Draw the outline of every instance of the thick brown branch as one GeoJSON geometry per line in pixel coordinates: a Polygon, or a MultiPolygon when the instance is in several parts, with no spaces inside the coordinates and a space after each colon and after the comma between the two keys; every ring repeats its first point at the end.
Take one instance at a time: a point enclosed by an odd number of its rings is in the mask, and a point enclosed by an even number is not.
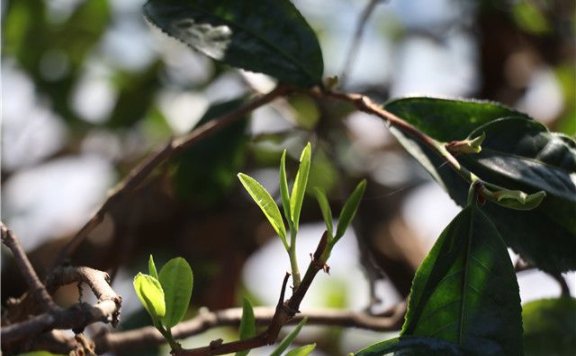
{"type": "Polygon", "coordinates": [[[59,309],[58,308],[52,299],[50,295],[36,273],[26,254],[19,243],[15,235],[7,228],[3,222],[0,222],[1,238],[2,242],[10,249],[13,254],[16,264],[22,273],[31,292],[35,300],[42,308],[41,309],[47,312],[59,309]]]}
{"type": "Polygon", "coordinates": [[[291,91],[290,87],[278,86],[277,88],[266,94],[256,98],[240,108],[217,119],[208,122],[182,137],[173,139],[161,149],[153,153],[131,171],[129,175],[112,189],[104,203],[90,219],[69,242],[56,259],[53,264],[54,267],[62,264],[78,247],[91,231],[101,223],[106,213],[112,204],[124,195],[129,194],[144,182],[144,181],[155,169],[186,148],[204,139],[235,122],[254,110],[268,103],[281,96],[285,95],[291,91]]]}

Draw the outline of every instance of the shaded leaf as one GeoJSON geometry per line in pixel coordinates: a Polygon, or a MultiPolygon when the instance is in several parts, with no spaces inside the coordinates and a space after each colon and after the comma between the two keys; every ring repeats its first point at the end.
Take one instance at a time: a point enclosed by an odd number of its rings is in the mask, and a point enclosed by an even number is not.
{"type": "MultiPolygon", "coordinates": [[[[245,116],[227,126],[220,129],[211,136],[199,141],[187,149],[175,159],[176,168],[175,177],[177,189],[179,196],[189,200],[201,206],[212,206],[223,200],[234,185],[236,174],[244,163],[246,145],[248,137],[246,131],[249,116],[245,116]]],[[[240,98],[212,105],[199,121],[196,127],[217,119],[223,115],[238,109],[244,102],[244,98],[240,98]]]]}
{"type": "Polygon", "coordinates": [[[133,280],[133,285],[139,299],[155,323],[166,314],[166,306],[162,287],[159,281],[155,278],[149,275],[138,273],[133,280]]]}
{"type": "Polygon", "coordinates": [[[330,206],[325,193],[317,187],[315,187],[314,192],[322,213],[323,219],[326,225],[326,227],[331,239],[333,238],[333,218],[330,206]]]}
{"type": "Polygon", "coordinates": [[[524,330],[524,348],[527,355],[539,355],[543,356],[552,355],[571,355],[576,349],[576,299],[567,296],[567,298],[543,299],[534,301],[524,304],[522,310],[524,330]]]}
{"type": "Polygon", "coordinates": [[[464,353],[457,345],[440,339],[426,337],[405,336],[388,340],[374,344],[364,349],[363,349],[353,355],[360,356],[380,356],[393,353],[396,355],[407,355],[414,356],[418,355],[423,356],[449,356],[464,355],[464,353]]]}
{"type": "Polygon", "coordinates": [[[239,172],[238,177],[245,188],[252,198],[260,208],[276,232],[282,240],[285,247],[288,248],[286,237],[286,229],[280,212],[275,202],[266,189],[258,182],[254,178],[239,172]]]}
{"type": "Polygon", "coordinates": [[[366,186],[366,180],[362,180],[356,187],[347,200],[344,205],[340,214],[336,234],[334,237],[334,242],[337,242],[344,234],[346,230],[352,221],[355,215],[359,205],[364,193],[366,186]]]}
{"type": "Polygon", "coordinates": [[[199,0],[195,1],[177,0],[150,0],[144,7],[144,13],[147,19],[169,35],[215,59],[222,61],[230,65],[252,71],[268,74],[284,82],[301,86],[312,86],[320,83],[323,73],[323,60],[319,44],[315,34],[296,8],[287,0],[240,1],[236,0],[199,0]]]}
{"type": "MultiPolygon", "coordinates": [[[[248,299],[244,298],[243,303],[242,319],[241,320],[239,330],[239,334],[240,340],[244,340],[250,338],[256,334],[256,325],[254,313],[252,305],[248,299]]],[[[247,356],[250,350],[246,350],[235,353],[236,356],[247,356]]]]}
{"type": "Polygon", "coordinates": [[[188,309],[193,287],[193,274],[190,266],[184,258],[178,257],[172,259],[165,264],[160,271],[159,276],[159,280],[164,291],[166,306],[166,312],[163,318],[163,324],[169,329],[180,322],[188,309]]]}
{"type": "Polygon", "coordinates": [[[290,208],[291,218],[294,228],[298,231],[301,209],[302,207],[309,175],[311,162],[311,145],[309,142],[303,150],[301,154],[299,167],[292,190],[290,197],[290,208]]]}
{"type": "Polygon", "coordinates": [[[409,299],[406,319],[400,336],[408,335],[438,338],[460,346],[468,354],[489,354],[522,355],[522,324],[519,291],[513,267],[505,245],[495,227],[485,214],[477,206],[468,206],[456,217],[443,232],[418,270],[414,279],[409,299]]]}
{"type": "Polygon", "coordinates": [[[310,354],[315,348],[317,344],[308,344],[310,345],[305,345],[291,350],[284,355],[286,356],[306,356],[310,354]]]}
{"type": "Polygon", "coordinates": [[[307,318],[304,318],[304,319],[300,321],[296,327],[285,337],[283,339],[276,348],[270,355],[271,356],[280,356],[290,345],[298,335],[300,331],[307,321],[307,318]]]}

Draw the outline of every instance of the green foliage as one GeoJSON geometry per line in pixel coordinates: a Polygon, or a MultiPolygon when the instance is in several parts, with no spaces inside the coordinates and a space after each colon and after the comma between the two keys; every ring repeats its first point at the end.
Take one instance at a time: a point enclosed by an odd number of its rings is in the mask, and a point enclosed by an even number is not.
{"type": "Polygon", "coordinates": [[[306,356],[310,354],[315,348],[317,344],[308,344],[310,345],[306,345],[293,349],[286,353],[286,356],[306,356]]]}
{"type": "Polygon", "coordinates": [[[374,346],[358,354],[363,356],[407,348],[411,350],[416,346],[417,352],[429,352],[438,347],[444,352],[446,347],[454,349],[450,354],[480,355],[485,354],[522,355],[522,325],[519,292],[514,270],[502,239],[492,222],[478,207],[472,205],[465,208],[450,224],[443,232],[426,258],[417,271],[409,298],[407,315],[399,339],[374,346]],[[447,342],[455,346],[446,346],[447,342]]]}
{"type": "Polygon", "coordinates": [[[134,288],[138,297],[156,325],[159,319],[163,317],[166,313],[166,308],[164,292],[160,283],[157,279],[149,275],[138,273],[133,282],[134,288]]]}
{"type": "MultiPolygon", "coordinates": [[[[187,149],[175,159],[176,169],[175,176],[176,186],[179,196],[202,206],[213,206],[227,196],[235,181],[235,175],[241,167],[244,161],[247,138],[246,130],[248,121],[248,115],[221,129],[217,132],[187,149]]],[[[245,102],[244,97],[212,105],[199,121],[195,128],[215,120],[225,114],[237,109],[245,102]]]]}
{"type": "Polygon", "coordinates": [[[459,205],[466,205],[470,181],[462,173],[446,164],[448,152],[441,150],[442,142],[449,142],[446,148],[449,152],[455,141],[469,140],[485,135],[479,153],[458,153],[453,156],[461,166],[485,182],[488,187],[496,187],[501,192],[485,197],[494,200],[483,209],[498,227],[506,243],[525,258],[544,270],[556,273],[576,269],[576,260],[571,252],[576,249],[576,185],[573,178],[576,169],[576,144],[573,139],[563,135],[549,132],[545,127],[525,115],[490,102],[465,101],[425,98],[409,98],[390,102],[386,108],[431,137],[435,142],[433,147],[408,130],[396,128],[392,131],[404,146],[448,192],[459,205]],[[534,209],[529,211],[518,211],[510,209],[534,209]]]}
{"type": "Polygon", "coordinates": [[[524,347],[526,355],[531,356],[560,355],[571,355],[576,349],[576,299],[567,297],[562,298],[537,300],[524,304],[522,312],[524,329],[524,347]]]}
{"type": "Polygon", "coordinates": [[[165,295],[166,307],[166,313],[162,319],[163,325],[167,328],[171,328],[182,320],[188,308],[190,299],[192,294],[193,284],[193,274],[190,266],[181,256],[170,260],[163,266],[159,273],[159,280],[165,295]]]}
{"type": "Polygon", "coordinates": [[[292,190],[290,197],[290,218],[293,228],[298,231],[300,215],[307,185],[311,162],[311,145],[309,142],[303,150],[301,154],[299,167],[292,190]]]}
{"type": "Polygon", "coordinates": [[[326,226],[328,232],[331,237],[334,236],[333,231],[333,218],[331,209],[327,198],[326,193],[316,186],[314,189],[314,193],[317,201],[321,210],[322,216],[326,226]]]}
{"type": "Polygon", "coordinates": [[[170,329],[182,320],[188,308],[193,286],[193,274],[190,266],[183,258],[179,257],[171,259],[162,267],[158,274],[152,255],[149,256],[148,267],[150,275],[140,273],[135,277],[133,282],[134,288],[138,297],[152,319],[154,325],[165,338],[173,350],[181,348],[180,346],[173,338],[170,329]]]}
{"type": "Polygon", "coordinates": [[[257,181],[253,178],[243,173],[239,173],[238,177],[244,187],[262,211],[274,229],[281,239],[287,250],[288,248],[288,243],[286,239],[286,229],[279,209],[269,192],[257,181]]]}
{"type": "MultiPolygon", "coordinates": [[[[240,324],[239,332],[240,340],[244,340],[256,335],[256,323],[253,309],[252,305],[248,299],[244,298],[243,303],[243,307],[242,318],[240,324]]],[[[239,356],[244,356],[248,355],[249,351],[247,349],[246,351],[238,352],[234,355],[239,356]]]]}
{"type": "Polygon", "coordinates": [[[181,41],[211,57],[233,66],[270,75],[284,82],[305,87],[320,84],[323,73],[323,60],[319,44],[313,31],[295,7],[287,0],[246,1],[228,0],[149,0],[144,7],[144,13],[147,19],[167,34],[181,41]]]}
{"type": "Polygon", "coordinates": [[[347,229],[352,221],[355,215],[361,200],[364,194],[365,189],[366,185],[366,181],[364,180],[359,183],[345,203],[340,214],[339,220],[336,232],[333,243],[337,242],[344,234],[347,229]]]}
{"type": "Polygon", "coordinates": [[[282,340],[276,348],[270,355],[271,356],[280,356],[290,345],[298,335],[300,332],[303,326],[306,324],[307,320],[305,317],[303,320],[299,322],[297,326],[285,337],[282,340]]]}
{"type": "Polygon", "coordinates": [[[381,356],[394,353],[394,355],[425,356],[464,356],[465,354],[458,346],[450,342],[445,341],[441,339],[427,337],[409,336],[404,336],[401,338],[394,338],[380,342],[365,348],[354,354],[357,356],[381,356]]]}

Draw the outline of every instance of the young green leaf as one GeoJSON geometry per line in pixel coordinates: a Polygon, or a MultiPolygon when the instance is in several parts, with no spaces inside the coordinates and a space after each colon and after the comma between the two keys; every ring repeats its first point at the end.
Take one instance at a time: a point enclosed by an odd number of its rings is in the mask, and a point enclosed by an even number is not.
{"type": "Polygon", "coordinates": [[[158,280],[159,279],[156,266],[153,258],[152,254],[150,254],[148,264],[149,275],[150,275],[158,280]]]}
{"type": "Polygon", "coordinates": [[[345,203],[340,215],[337,227],[336,235],[334,237],[334,243],[338,241],[344,234],[346,230],[352,221],[355,215],[361,200],[364,194],[365,189],[366,185],[366,181],[362,180],[357,186],[352,193],[345,203]]]}
{"type": "Polygon", "coordinates": [[[308,318],[304,318],[280,343],[277,347],[270,355],[271,356],[280,356],[290,345],[293,341],[298,335],[300,331],[305,324],[308,318]]]}
{"type": "Polygon", "coordinates": [[[301,154],[299,167],[292,190],[290,197],[290,209],[292,221],[295,229],[298,230],[300,215],[305,193],[309,175],[311,162],[311,145],[309,142],[303,150],[301,154]]]}
{"type": "Polygon", "coordinates": [[[239,173],[238,177],[245,188],[252,198],[260,208],[274,229],[281,239],[286,249],[288,249],[288,244],[286,238],[286,229],[280,212],[275,202],[266,189],[257,181],[253,178],[243,173],[239,173]]]}
{"type": "Polygon", "coordinates": [[[267,74],[287,83],[306,87],[320,84],[323,73],[323,62],[321,50],[315,34],[303,17],[289,0],[227,1],[201,0],[194,1],[178,0],[149,0],[144,7],[144,13],[147,19],[167,34],[215,59],[236,67],[267,74]]]}
{"type": "Polygon", "coordinates": [[[164,292],[160,283],[157,279],[149,275],[138,273],[133,280],[133,285],[136,293],[139,299],[152,318],[155,324],[166,314],[166,308],[164,296],[164,292]]]}
{"type": "Polygon", "coordinates": [[[327,230],[331,240],[333,237],[333,218],[330,206],[325,193],[317,187],[314,188],[314,193],[320,207],[324,222],[325,222],[327,230]]]}
{"type": "Polygon", "coordinates": [[[160,271],[159,276],[159,280],[164,291],[166,306],[166,312],[162,320],[165,327],[170,328],[179,323],[182,319],[188,309],[193,287],[193,274],[190,266],[186,260],[180,257],[172,259],[165,264],[160,271]]]}
{"type": "Polygon", "coordinates": [[[449,225],[443,232],[426,258],[419,268],[413,281],[405,322],[400,336],[434,337],[458,345],[467,353],[475,354],[481,350],[486,354],[522,355],[522,326],[519,290],[514,270],[507,249],[494,225],[476,205],[470,205],[463,210],[449,225]]]}
{"type": "Polygon", "coordinates": [[[315,348],[317,344],[309,344],[291,350],[284,355],[287,356],[306,356],[310,354],[315,348]]]}
{"type": "MultiPolygon", "coordinates": [[[[242,318],[240,323],[239,334],[240,340],[244,340],[250,338],[256,334],[256,324],[252,305],[248,299],[244,298],[243,303],[243,307],[242,318]]],[[[249,350],[244,351],[236,352],[235,356],[245,356],[249,354],[249,350]]]]}
{"type": "Polygon", "coordinates": [[[497,190],[491,190],[491,188],[486,187],[485,193],[484,195],[486,199],[504,207],[517,210],[533,210],[539,206],[547,195],[543,190],[532,194],[526,194],[525,192],[517,190],[510,190],[502,188],[497,190]]]}
{"type": "Polygon", "coordinates": [[[288,185],[286,171],[286,150],[284,150],[282,154],[281,159],[279,171],[280,188],[282,203],[284,214],[284,216],[291,226],[293,223],[291,215],[290,198],[288,185]]]}

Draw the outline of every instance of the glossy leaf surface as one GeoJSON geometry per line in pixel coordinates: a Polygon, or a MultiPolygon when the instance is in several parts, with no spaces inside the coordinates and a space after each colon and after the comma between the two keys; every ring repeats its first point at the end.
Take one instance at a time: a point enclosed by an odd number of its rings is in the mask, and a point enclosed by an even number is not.
{"type": "Polygon", "coordinates": [[[290,201],[290,196],[287,178],[286,169],[286,150],[284,150],[281,157],[279,172],[280,188],[282,204],[284,215],[287,221],[292,224],[291,212],[290,201]]]}
{"type": "Polygon", "coordinates": [[[286,353],[286,356],[306,356],[310,354],[315,348],[317,346],[314,344],[308,344],[310,345],[306,345],[293,349],[286,353]]]}
{"type": "Polygon", "coordinates": [[[356,187],[349,197],[344,205],[340,214],[336,233],[334,239],[336,241],[341,238],[352,221],[355,215],[361,200],[364,194],[365,189],[366,185],[366,181],[362,180],[356,187]]]}
{"type": "MultiPolygon", "coordinates": [[[[484,210],[497,226],[507,244],[524,258],[544,270],[555,273],[576,269],[576,258],[572,252],[576,249],[576,171],[576,145],[572,139],[549,131],[543,126],[525,115],[490,102],[466,101],[426,98],[408,98],[390,102],[386,108],[429,135],[439,143],[470,139],[486,135],[479,153],[461,154],[455,156],[460,164],[487,182],[498,185],[508,190],[519,190],[531,195],[543,191],[547,196],[538,205],[540,196],[535,195],[528,206],[512,208],[538,208],[528,211],[515,211],[499,205],[511,207],[512,201],[488,202],[484,210]]],[[[409,152],[419,161],[459,205],[466,205],[469,183],[447,164],[444,157],[411,133],[393,127],[392,132],[409,152]]]]}
{"type": "Polygon", "coordinates": [[[215,59],[222,61],[230,65],[252,71],[268,74],[284,82],[305,87],[320,84],[323,73],[323,58],[318,41],[313,31],[299,12],[289,0],[150,0],[144,7],[144,13],[147,19],[169,35],[215,59]]]}
{"type": "Polygon", "coordinates": [[[165,327],[170,328],[179,323],[182,319],[188,309],[193,287],[193,274],[190,266],[186,260],[180,257],[170,259],[162,268],[159,273],[159,280],[164,291],[166,306],[166,312],[162,320],[165,327]]]}
{"type": "Polygon", "coordinates": [[[152,255],[149,256],[148,265],[148,274],[157,279],[159,279],[159,278],[156,266],[152,255]]]}
{"type": "Polygon", "coordinates": [[[333,236],[333,218],[330,206],[327,198],[325,192],[320,189],[316,187],[314,190],[315,196],[320,207],[324,222],[325,222],[326,227],[331,239],[333,236]]]}
{"type": "Polygon", "coordinates": [[[245,188],[252,198],[260,208],[276,232],[282,240],[286,248],[287,245],[286,238],[286,229],[280,212],[275,202],[266,189],[258,182],[254,178],[239,172],[238,177],[245,188]]]}
{"type": "Polygon", "coordinates": [[[476,206],[468,206],[456,217],[443,232],[418,270],[413,281],[406,318],[401,335],[438,338],[460,346],[468,354],[483,354],[522,355],[522,325],[519,292],[515,274],[506,247],[494,225],[484,213],[476,206]]]}

